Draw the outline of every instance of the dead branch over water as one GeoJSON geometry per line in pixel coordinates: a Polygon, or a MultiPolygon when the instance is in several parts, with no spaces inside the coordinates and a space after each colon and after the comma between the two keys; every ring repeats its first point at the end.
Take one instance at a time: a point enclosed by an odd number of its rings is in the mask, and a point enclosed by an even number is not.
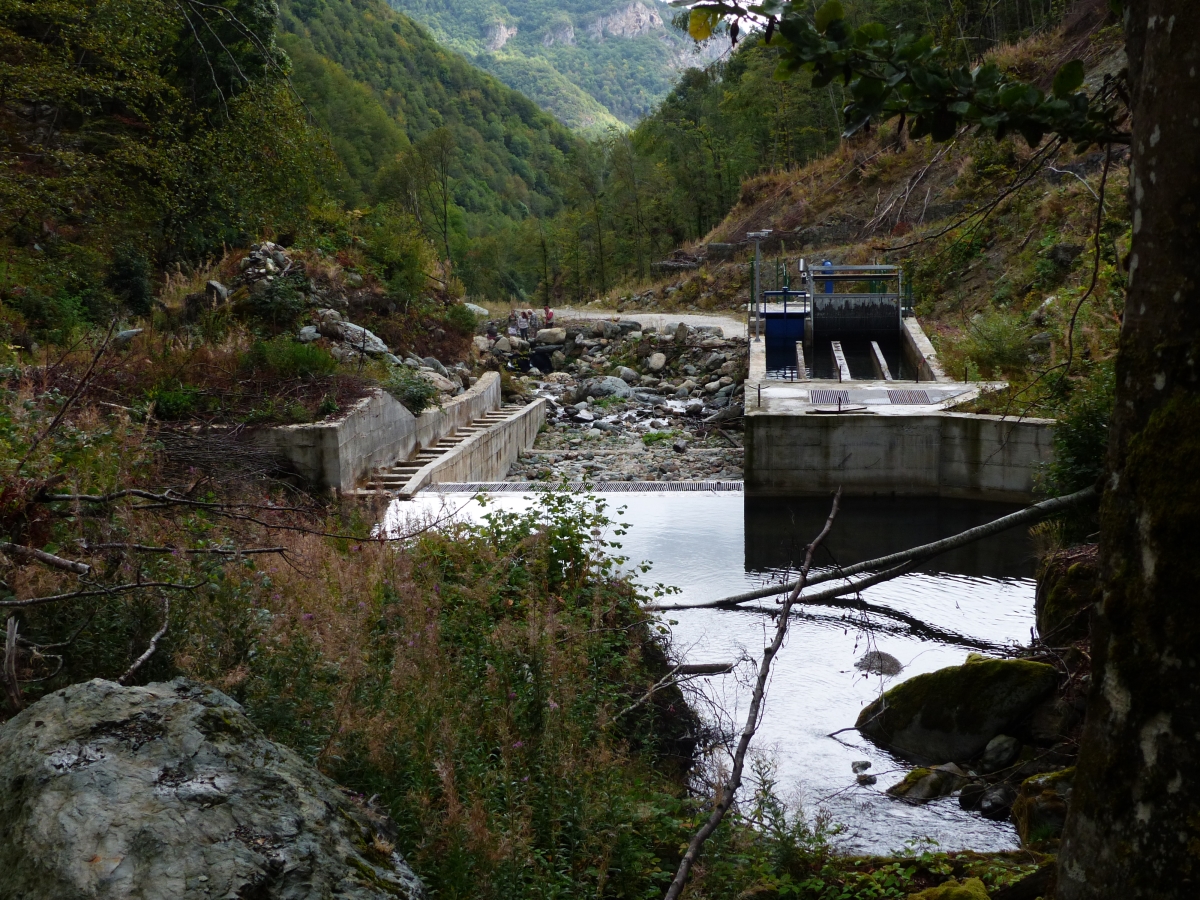
{"type": "Polygon", "coordinates": [[[832,503],[831,511],[821,531],[808,546],[798,580],[785,601],[777,621],[774,639],[764,650],[746,722],[733,757],[731,773],[728,782],[718,788],[715,805],[707,821],[693,837],[681,861],[676,874],[663,900],[677,900],[685,885],[688,875],[704,844],[715,831],[732,805],[737,790],[740,786],[745,759],[751,741],[758,727],[762,705],[773,659],[781,648],[788,629],[790,609],[803,589],[815,550],[828,534],[839,509],[841,493],[840,487],[832,503]]]}

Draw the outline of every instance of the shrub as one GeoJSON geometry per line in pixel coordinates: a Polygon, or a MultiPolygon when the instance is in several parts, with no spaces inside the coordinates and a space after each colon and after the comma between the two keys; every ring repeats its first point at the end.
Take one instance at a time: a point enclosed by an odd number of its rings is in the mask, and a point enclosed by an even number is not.
{"type": "Polygon", "coordinates": [[[435,405],[436,390],[430,382],[420,376],[408,366],[398,366],[393,369],[392,375],[383,384],[383,388],[415,415],[419,415],[424,410],[435,405]]]}
{"type": "Polygon", "coordinates": [[[991,311],[972,318],[970,330],[964,349],[967,356],[982,373],[992,377],[998,372],[1007,376],[1019,373],[1027,367],[1029,353],[1028,334],[1017,315],[1002,311],[991,311]]]}
{"type": "Polygon", "coordinates": [[[332,374],[337,369],[337,361],[329,352],[317,346],[298,342],[286,337],[282,337],[269,341],[257,341],[242,359],[247,367],[260,373],[273,375],[281,379],[303,378],[310,379],[332,374]]]}
{"type": "Polygon", "coordinates": [[[144,252],[136,248],[122,247],[116,250],[109,265],[105,284],[132,315],[145,316],[151,312],[153,301],[153,292],[150,263],[144,252]]]}
{"type": "Polygon", "coordinates": [[[305,281],[302,275],[293,274],[283,278],[277,278],[265,287],[252,291],[237,303],[236,308],[239,315],[245,320],[267,326],[271,329],[284,330],[294,327],[306,308],[306,301],[303,289],[305,281]]]}
{"type": "Polygon", "coordinates": [[[447,327],[463,335],[470,335],[474,333],[477,324],[475,315],[464,305],[460,303],[454,303],[447,308],[444,318],[447,327]]]}
{"type": "Polygon", "coordinates": [[[1115,379],[1112,364],[1101,367],[1076,387],[1054,429],[1054,459],[1047,469],[1044,485],[1048,493],[1055,496],[1074,492],[1098,482],[1105,470],[1108,442],[1108,426],[1114,403],[1115,379]]]}

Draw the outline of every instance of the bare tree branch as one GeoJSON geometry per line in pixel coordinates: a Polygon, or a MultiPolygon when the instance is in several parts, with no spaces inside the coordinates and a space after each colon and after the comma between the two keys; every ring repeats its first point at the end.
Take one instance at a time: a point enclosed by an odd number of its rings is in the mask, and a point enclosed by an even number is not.
{"type": "Polygon", "coordinates": [[[2,673],[9,704],[14,713],[20,712],[23,708],[23,702],[16,671],[16,661],[18,650],[18,619],[14,616],[10,616],[7,621],[7,631],[2,673]]]}
{"type": "Polygon", "coordinates": [[[126,672],[117,679],[118,683],[124,685],[156,651],[159,642],[166,633],[169,625],[170,603],[169,597],[164,597],[163,604],[164,608],[162,627],[153,635],[147,648],[129,668],[126,672]]]}
{"type": "Polygon", "coordinates": [[[25,559],[35,561],[51,567],[81,575],[86,575],[90,573],[91,565],[63,558],[38,549],[23,546],[0,540],[0,551],[25,559]]]}
{"type": "Polygon", "coordinates": [[[199,582],[190,585],[171,582],[135,582],[91,590],[84,590],[68,593],[19,600],[15,599],[0,600],[0,608],[24,608],[73,599],[120,594],[147,588],[159,588],[191,591],[203,586],[206,582],[199,582]]]}
{"type": "MultiPolygon", "coordinates": [[[[1097,494],[1095,487],[1089,487],[1075,493],[1039,502],[1019,511],[944,539],[896,553],[819,573],[804,581],[809,586],[828,581],[845,578],[865,571],[876,570],[926,561],[935,556],[1012,528],[1033,522],[1043,517],[1056,514],[1094,499],[1097,494]]],[[[716,600],[689,604],[650,604],[644,607],[650,611],[728,606],[773,596],[795,589],[800,583],[799,579],[790,583],[778,584],[716,600]]],[[[813,599],[842,594],[840,593],[811,595],[813,599]]],[[[858,584],[859,589],[875,582],[865,580],[858,584]]],[[[810,597],[800,598],[801,603],[810,602],[810,597]]]]}

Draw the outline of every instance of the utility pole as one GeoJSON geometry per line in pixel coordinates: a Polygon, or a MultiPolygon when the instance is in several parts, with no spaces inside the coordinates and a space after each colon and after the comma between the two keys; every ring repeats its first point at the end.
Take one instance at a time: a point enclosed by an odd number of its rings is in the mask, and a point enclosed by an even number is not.
{"type": "MultiPolygon", "coordinates": [[[[753,270],[752,307],[755,324],[755,340],[761,340],[762,322],[760,299],[761,294],[760,271],[761,256],[760,247],[760,241],[770,236],[772,232],[771,228],[766,230],[747,233],[747,239],[753,240],[755,248],[753,270]]],[[[750,327],[748,318],[747,333],[748,339],[750,327]]]]}

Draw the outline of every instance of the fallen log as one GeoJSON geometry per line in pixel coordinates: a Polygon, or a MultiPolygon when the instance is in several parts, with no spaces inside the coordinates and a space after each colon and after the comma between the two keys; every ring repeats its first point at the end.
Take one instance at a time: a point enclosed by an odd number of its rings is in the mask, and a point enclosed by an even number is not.
{"type": "MultiPolygon", "coordinates": [[[[1024,509],[941,540],[877,558],[815,574],[806,579],[806,587],[829,581],[843,579],[867,571],[887,570],[847,585],[800,597],[796,602],[804,604],[844,595],[903,574],[913,566],[941,554],[1015,527],[1032,523],[1042,518],[1080,505],[1096,497],[1097,493],[1093,486],[1071,494],[1039,502],[1024,509]]],[[[727,608],[793,591],[800,581],[796,580],[714,600],[691,603],[665,604],[649,604],[645,608],[652,611],[662,611],[701,608],[727,608]]]]}

